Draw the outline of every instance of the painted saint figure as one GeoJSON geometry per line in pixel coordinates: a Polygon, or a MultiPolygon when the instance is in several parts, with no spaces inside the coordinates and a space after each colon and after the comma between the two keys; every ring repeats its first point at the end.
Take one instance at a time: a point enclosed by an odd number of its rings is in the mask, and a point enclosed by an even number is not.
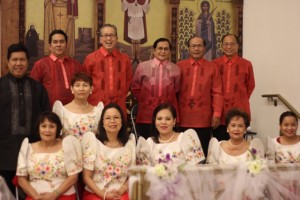
{"type": "Polygon", "coordinates": [[[28,50],[29,55],[30,59],[32,57],[37,57],[38,55],[38,45],[39,35],[36,30],[34,25],[30,25],[30,27],[26,34],[25,39],[25,45],[28,50]]]}
{"type": "Polygon", "coordinates": [[[196,26],[196,36],[200,37],[204,39],[206,43],[206,50],[204,58],[207,60],[211,61],[212,59],[216,58],[216,42],[215,27],[214,22],[212,16],[216,8],[214,8],[210,13],[210,3],[207,1],[202,1],[200,6],[201,10],[201,12],[199,16],[196,21],[195,28],[196,26]]]}
{"type": "Polygon", "coordinates": [[[149,12],[150,8],[150,0],[121,0],[122,4],[122,9],[125,13],[124,22],[124,40],[129,43],[132,44],[132,62],[140,62],[139,53],[140,55],[140,44],[144,44],[147,40],[146,21],[145,14],[149,12]]]}

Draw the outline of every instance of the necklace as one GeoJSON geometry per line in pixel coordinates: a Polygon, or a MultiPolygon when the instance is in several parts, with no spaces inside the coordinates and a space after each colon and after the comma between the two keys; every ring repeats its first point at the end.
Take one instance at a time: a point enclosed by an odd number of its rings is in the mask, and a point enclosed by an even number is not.
{"type": "Polygon", "coordinates": [[[85,104],[79,105],[76,103],[75,102],[73,99],[73,103],[78,107],[82,107],[83,108],[88,106],[88,102],[83,103],[85,104]]]}
{"type": "Polygon", "coordinates": [[[169,139],[165,140],[164,140],[160,138],[159,137],[159,142],[164,143],[168,143],[174,138],[175,134],[174,131],[172,135],[169,139]]]}
{"type": "Polygon", "coordinates": [[[106,143],[106,144],[110,147],[114,148],[118,146],[119,145],[119,141],[118,141],[115,143],[114,144],[109,141],[106,143]]]}
{"type": "Polygon", "coordinates": [[[231,140],[229,139],[228,141],[230,145],[231,146],[237,148],[241,147],[244,143],[245,141],[245,139],[243,139],[243,141],[239,144],[238,145],[232,144],[231,140]]]}

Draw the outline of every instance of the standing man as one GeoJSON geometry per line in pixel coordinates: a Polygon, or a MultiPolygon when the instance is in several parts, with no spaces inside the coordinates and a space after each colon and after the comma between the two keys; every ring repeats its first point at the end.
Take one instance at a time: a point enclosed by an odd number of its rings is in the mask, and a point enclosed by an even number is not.
{"type": "Polygon", "coordinates": [[[234,108],[238,108],[248,113],[250,117],[250,107],[249,100],[252,93],[255,87],[255,83],[253,69],[251,62],[243,58],[238,56],[239,41],[237,36],[232,34],[226,34],[222,39],[222,44],[223,56],[212,61],[218,65],[223,84],[224,104],[221,120],[221,126],[213,132],[215,138],[216,137],[219,140],[229,139],[229,136],[226,130],[225,121],[225,116],[228,110],[234,108]]]}
{"type": "Polygon", "coordinates": [[[171,45],[169,40],[165,38],[159,38],[154,42],[153,47],[153,51],[154,59],[140,63],[137,68],[135,73],[132,84],[132,93],[138,101],[138,112],[136,120],[137,124],[137,129],[138,133],[146,139],[151,136],[151,127],[153,111],[159,104],[167,102],[173,105],[176,109],[178,114],[177,97],[177,93],[179,92],[180,82],[180,70],[178,66],[171,62],[169,60],[171,45]]]}
{"type": "Polygon", "coordinates": [[[13,44],[8,47],[8,51],[7,56],[9,73],[0,79],[0,153],[0,175],[5,178],[6,182],[13,194],[15,190],[12,184],[12,180],[16,173],[16,169],[19,150],[22,142],[25,137],[28,137],[31,142],[36,139],[36,135],[33,135],[33,129],[38,116],[42,112],[50,109],[49,101],[47,93],[42,84],[26,76],[28,65],[29,54],[25,46],[21,44],[13,44]]]}
{"type": "Polygon", "coordinates": [[[116,45],[118,40],[117,29],[115,25],[109,24],[105,24],[100,30],[100,39],[101,47],[97,50],[88,55],[85,60],[83,66],[84,71],[88,74],[93,78],[93,93],[90,95],[89,100],[90,103],[95,106],[101,101],[106,105],[112,102],[117,103],[121,107],[126,117],[126,104],[125,106],[126,99],[132,79],[133,75],[132,68],[129,57],[125,54],[116,49],[116,45]]]}
{"type": "Polygon", "coordinates": [[[220,123],[220,119],[223,105],[222,83],[219,71],[216,65],[204,59],[205,49],[206,44],[203,38],[194,36],[188,40],[188,47],[190,58],[177,63],[181,70],[181,82],[179,96],[179,113],[181,121],[180,122],[181,131],[184,131],[189,128],[193,128],[197,133],[205,155],[207,157],[208,146],[212,133],[212,128],[214,129],[218,127],[220,123]]]}
{"type": "Polygon", "coordinates": [[[42,83],[47,90],[50,101],[51,108],[56,100],[60,100],[63,105],[70,103],[73,98],[70,88],[70,81],[74,74],[82,70],[81,64],[77,61],[66,55],[67,49],[67,45],[68,37],[64,31],[60,30],[55,30],[50,33],[49,38],[49,45],[50,55],[41,59],[35,63],[32,70],[30,74],[31,78],[32,78],[42,83]]]}

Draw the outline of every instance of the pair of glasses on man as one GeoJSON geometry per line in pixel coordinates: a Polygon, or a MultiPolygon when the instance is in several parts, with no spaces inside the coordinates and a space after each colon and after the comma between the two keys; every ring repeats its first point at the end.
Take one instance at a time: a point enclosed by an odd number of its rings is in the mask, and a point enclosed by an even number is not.
{"type": "Polygon", "coordinates": [[[118,36],[115,34],[103,34],[105,35],[100,35],[100,37],[107,38],[114,38],[118,36]]]}

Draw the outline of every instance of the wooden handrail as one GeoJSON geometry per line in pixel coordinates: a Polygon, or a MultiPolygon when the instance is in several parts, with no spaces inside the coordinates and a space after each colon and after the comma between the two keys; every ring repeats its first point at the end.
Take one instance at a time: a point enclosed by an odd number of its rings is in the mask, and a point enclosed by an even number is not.
{"type": "Polygon", "coordinates": [[[296,114],[299,119],[300,119],[300,114],[286,99],[279,94],[265,94],[261,96],[264,98],[268,98],[268,100],[274,101],[274,106],[277,106],[277,99],[273,99],[275,98],[278,98],[281,102],[293,112],[296,114]]]}

